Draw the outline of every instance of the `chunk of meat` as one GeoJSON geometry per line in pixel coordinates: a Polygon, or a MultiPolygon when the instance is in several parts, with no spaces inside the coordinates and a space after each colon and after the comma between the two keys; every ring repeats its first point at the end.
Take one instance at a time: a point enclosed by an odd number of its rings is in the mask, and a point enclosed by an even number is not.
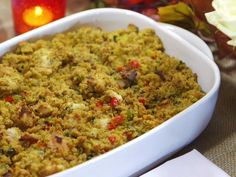
{"type": "Polygon", "coordinates": [[[36,122],[36,117],[33,112],[31,108],[29,107],[24,103],[23,103],[19,106],[18,110],[18,114],[17,112],[16,114],[13,119],[14,119],[15,125],[21,129],[26,129],[34,126],[35,120],[36,122]]]}
{"type": "Polygon", "coordinates": [[[29,146],[38,142],[38,139],[35,137],[29,134],[25,134],[21,136],[19,140],[25,144],[27,146],[29,146]]]}
{"type": "Polygon", "coordinates": [[[53,108],[48,103],[44,102],[40,103],[35,106],[35,111],[36,115],[38,115],[40,117],[47,117],[51,115],[53,111],[53,108]]]}
{"type": "Polygon", "coordinates": [[[101,93],[105,91],[106,86],[106,82],[101,78],[99,77],[103,77],[99,75],[95,75],[94,78],[88,79],[87,84],[88,82],[88,85],[92,87],[94,91],[94,92],[99,93],[101,93]]]}
{"type": "Polygon", "coordinates": [[[64,137],[61,135],[56,134],[52,134],[49,138],[48,146],[52,151],[56,153],[60,153],[61,155],[65,157],[69,155],[70,151],[68,144],[65,138],[66,137],[64,137]]]}
{"type": "Polygon", "coordinates": [[[112,98],[116,98],[119,102],[123,101],[123,99],[121,95],[120,95],[116,92],[112,90],[107,90],[105,93],[105,95],[111,97],[112,98]]]}

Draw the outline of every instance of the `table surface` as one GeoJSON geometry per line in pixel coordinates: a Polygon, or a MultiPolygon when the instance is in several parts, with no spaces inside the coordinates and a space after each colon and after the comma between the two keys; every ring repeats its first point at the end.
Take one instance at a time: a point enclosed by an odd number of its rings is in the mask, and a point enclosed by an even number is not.
{"type": "MultiPolygon", "coordinates": [[[[221,74],[222,78],[218,101],[216,107],[215,112],[210,123],[203,133],[192,143],[179,152],[174,156],[180,155],[189,151],[193,149],[197,149],[199,151],[205,156],[228,173],[232,177],[236,177],[236,111],[235,107],[236,101],[236,76],[222,71],[221,74]]],[[[11,13],[10,0],[1,0],[0,11],[0,43],[12,37],[14,37],[14,33],[11,13]]],[[[67,15],[76,12],[81,11],[82,8],[87,6],[86,1],[82,0],[69,0],[67,7],[67,15]]],[[[229,61],[220,60],[216,62],[219,64],[223,62],[227,64],[230,62],[234,64],[236,63],[236,59],[234,62],[233,60],[229,61]]],[[[233,73],[236,73],[234,70],[233,73]]]]}

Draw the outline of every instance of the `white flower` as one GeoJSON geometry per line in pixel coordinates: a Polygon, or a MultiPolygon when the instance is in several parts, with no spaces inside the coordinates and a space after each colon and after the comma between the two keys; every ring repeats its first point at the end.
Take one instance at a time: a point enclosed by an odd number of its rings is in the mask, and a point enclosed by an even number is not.
{"type": "Polygon", "coordinates": [[[221,31],[228,36],[231,40],[227,42],[229,45],[236,46],[236,0],[213,0],[212,5],[214,7],[215,11],[207,13],[205,15],[209,23],[215,26],[221,31]]]}

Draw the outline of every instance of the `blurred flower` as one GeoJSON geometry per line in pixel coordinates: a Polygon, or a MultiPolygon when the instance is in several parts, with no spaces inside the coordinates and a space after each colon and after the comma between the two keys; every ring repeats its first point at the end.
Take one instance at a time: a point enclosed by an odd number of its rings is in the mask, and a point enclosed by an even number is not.
{"type": "Polygon", "coordinates": [[[208,22],[213,25],[229,37],[232,39],[228,41],[227,44],[234,46],[236,46],[236,0],[213,0],[212,5],[214,7],[215,11],[211,12],[205,14],[206,17],[208,22]]]}

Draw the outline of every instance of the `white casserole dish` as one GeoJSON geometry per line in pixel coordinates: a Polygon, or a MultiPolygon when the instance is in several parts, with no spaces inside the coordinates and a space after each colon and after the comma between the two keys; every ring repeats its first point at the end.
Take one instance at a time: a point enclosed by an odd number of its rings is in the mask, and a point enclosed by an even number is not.
{"type": "Polygon", "coordinates": [[[128,24],[132,23],[136,25],[141,29],[146,27],[153,28],[162,40],[167,53],[180,59],[186,63],[198,76],[198,80],[203,90],[207,93],[204,97],[194,104],[164,123],[141,136],[105,154],[88,161],[82,164],[51,176],[56,177],[63,177],[67,176],[72,177],[122,177],[135,176],[157,164],[167,157],[191,142],[205,129],[211,118],[217,98],[220,82],[220,74],[217,66],[210,57],[208,49],[208,56],[188,42],[174,33],[168,30],[168,28],[140,14],[131,11],[118,9],[106,8],[108,9],[98,9],[86,11],[67,17],[40,28],[16,37],[0,44],[0,56],[8,51],[13,49],[19,42],[27,40],[33,40],[67,30],[76,25],[88,24],[98,26],[106,30],[110,30],[126,28],[128,24]]]}

